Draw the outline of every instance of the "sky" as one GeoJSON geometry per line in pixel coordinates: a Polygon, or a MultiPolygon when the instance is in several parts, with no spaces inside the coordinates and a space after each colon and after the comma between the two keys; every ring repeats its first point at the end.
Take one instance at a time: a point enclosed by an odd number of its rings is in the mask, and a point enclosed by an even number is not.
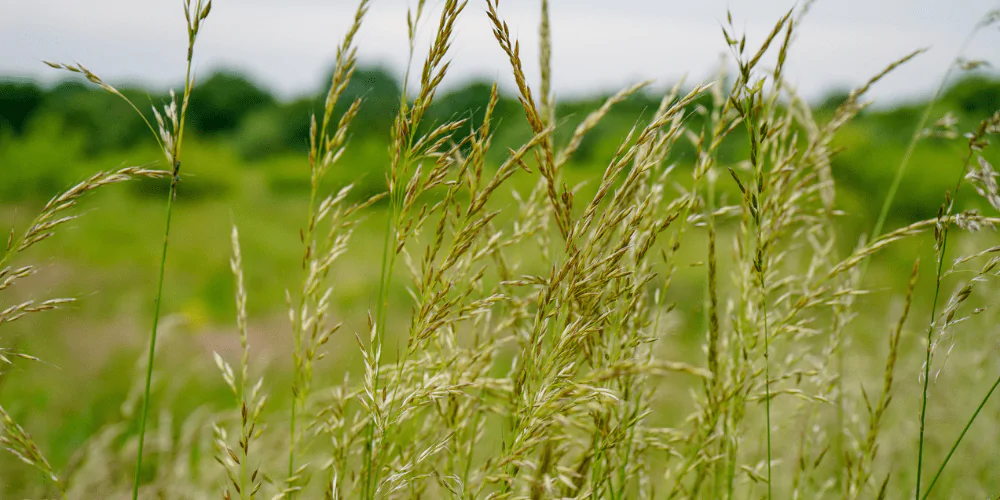
{"type": "MultiPolygon", "coordinates": [[[[727,48],[720,29],[730,11],[737,29],[746,32],[749,45],[758,44],[779,18],[797,3],[784,0],[550,0],[553,43],[553,86],[558,98],[610,92],[648,78],[665,87],[685,76],[691,84],[713,77],[727,48]]],[[[796,30],[798,34],[788,58],[786,76],[802,95],[818,100],[829,92],[859,85],[894,60],[920,47],[930,50],[882,81],[870,94],[878,103],[890,104],[930,95],[972,29],[987,11],[1000,7],[997,0],[817,0],[796,30]]],[[[162,90],[183,80],[186,37],[181,0],[0,0],[0,76],[34,78],[51,83],[65,76],[41,64],[42,59],[67,63],[80,62],[110,82],[139,82],[162,90]]],[[[337,46],[353,16],[355,0],[217,0],[196,47],[196,74],[206,76],[219,69],[241,71],[286,99],[317,91],[331,66],[337,46]]],[[[458,27],[452,55],[452,71],[444,86],[458,86],[472,79],[498,80],[508,90],[514,85],[506,59],[493,38],[483,0],[470,0],[458,27]]],[[[375,0],[358,36],[359,57],[365,64],[380,64],[401,75],[407,63],[406,11],[417,0],[375,0]]],[[[500,0],[500,12],[520,41],[530,80],[537,82],[539,0],[500,0]]],[[[979,31],[964,56],[999,64],[1000,30],[995,26],[979,31]]],[[[428,0],[429,13],[419,26],[417,57],[428,48],[443,0],[428,0]]]]}

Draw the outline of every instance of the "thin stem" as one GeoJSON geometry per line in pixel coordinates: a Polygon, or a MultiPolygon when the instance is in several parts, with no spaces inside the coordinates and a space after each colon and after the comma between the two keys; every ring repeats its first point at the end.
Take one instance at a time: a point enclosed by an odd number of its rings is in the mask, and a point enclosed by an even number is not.
{"type": "Polygon", "coordinates": [[[768,499],[772,498],[772,476],[771,471],[772,453],[771,430],[770,392],[769,387],[770,383],[769,368],[769,332],[767,314],[767,309],[766,290],[764,286],[763,270],[761,272],[760,282],[761,286],[761,297],[763,313],[764,333],[765,386],[766,431],[767,447],[767,451],[768,499]]]}
{"type": "Polygon", "coordinates": [[[844,425],[845,417],[843,380],[845,376],[844,363],[844,358],[843,333],[839,331],[834,334],[840,337],[835,340],[837,348],[837,373],[836,384],[837,398],[836,402],[837,408],[836,414],[837,428],[837,434],[835,443],[838,464],[837,471],[838,479],[837,483],[843,493],[847,493],[847,478],[845,472],[845,467],[839,466],[844,457],[844,425]]]}
{"type": "Polygon", "coordinates": [[[940,466],[937,470],[922,498],[924,500],[928,498],[931,491],[940,477],[945,467],[957,449],[959,445],[975,420],[1000,383],[1000,377],[998,377],[988,392],[984,397],[956,440],[949,452],[940,466]]]}
{"type": "Polygon", "coordinates": [[[247,468],[248,462],[248,450],[251,437],[248,432],[248,421],[247,412],[246,387],[245,372],[240,390],[241,394],[239,403],[242,415],[241,422],[241,438],[244,442],[240,444],[241,453],[240,468],[240,490],[241,498],[252,498],[249,493],[252,486],[248,484],[248,472],[247,468]]]}
{"type": "Polygon", "coordinates": [[[290,414],[290,436],[288,474],[290,479],[294,473],[294,462],[296,433],[296,417],[297,397],[293,389],[293,395],[290,414]]]}
{"type": "MultiPolygon", "coordinates": [[[[401,163],[405,166],[409,159],[409,153],[412,147],[416,126],[411,122],[408,131],[405,151],[395,151],[395,156],[387,176],[390,211],[385,224],[383,248],[376,312],[375,338],[380,349],[383,343],[388,295],[388,282],[391,277],[395,256],[394,248],[391,243],[397,221],[398,206],[401,202],[398,184],[402,179],[395,179],[395,169],[401,163]]],[[[415,27],[422,15],[425,0],[419,0],[411,26],[408,39],[409,53],[399,98],[399,113],[397,120],[409,121],[408,108],[409,83],[415,50],[415,27]]],[[[364,469],[362,475],[362,498],[373,498],[376,482],[377,466],[373,463],[374,443],[374,421],[370,420],[365,430],[366,442],[364,453],[364,469]]],[[[377,394],[380,366],[380,357],[376,357],[374,364],[373,394],[377,394]]],[[[394,133],[399,133],[398,125],[393,125],[394,133]]],[[[398,359],[399,370],[402,370],[402,364],[398,359]]],[[[374,352],[376,347],[372,344],[370,348],[374,352]]]]}
{"type": "Polygon", "coordinates": [[[752,93],[748,99],[746,109],[751,121],[745,125],[749,131],[750,151],[750,160],[756,174],[756,196],[750,201],[756,228],[756,250],[754,258],[754,265],[758,279],[763,320],[765,376],[765,397],[767,456],[767,477],[768,499],[773,498],[772,489],[772,451],[771,428],[771,408],[769,362],[769,334],[766,279],[765,249],[762,230],[763,218],[762,211],[765,204],[765,196],[764,168],[760,160],[760,139],[756,123],[760,116],[760,111],[755,109],[756,102],[752,93]]]}
{"type": "Polygon", "coordinates": [[[932,338],[934,329],[933,324],[933,319],[936,314],[936,309],[939,296],[941,277],[943,262],[943,255],[946,248],[947,239],[945,233],[945,238],[942,244],[941,256],[939,257],[937,277],[931,313],[932,321],[927,330],[925,362],[924,365],[922,394],[919,433],[917,470],[915,497],[919,499],[924,445],[927,399],[932,347],[932,338]]]}
{"type": "Polygon", "coordinates": [[[187,60],[184,91],[182,100],[179,123],[174,131],[176,138],[168,158],[173,165],[172,179],[168,195],[165,228],[154,307],[147,364],[137,457],[134,474],[132,500],[137,500],[150,401],[151,381],[154,366],[156,339],[157,337],[165,273],[165,266],[168,249],[173,207],[176,196],[181,165],[180,156],[187,108],[192,87],[192,65],[194,44],[197,36],[198,23],[208,15],[208,11],[202,9],[201,0],[197,4],[196,15],[200,16],[193,26],[189,17],[189,44],[187,52],[187,60]]]}
{"type": "MultiPolygon", "coordinates": [[[[892,182],[876,223],[869,238],[874,239],[880,236],[888,214],[899,188],[906,169],[918,143],[932,111],[937,103],[957,64],[952,62],[943,76],[933,96],[926,106],[912,136],[892,182]]],[[[957,61],[965,52],[981,26],[977,24],[962,43],[953,61],[957,61]]]]}
{"type": "MultiPolygon", "coordinates": [[[[396,208],[394,197],[390,194],[392,207],[391,212],[387,217],[386,222],[377,304],[376,305],[376,340],[381,345],[384,332],[384,324],[388,298],[387,297],[388,280],[391,273],[392,259],[390,255],[392,251],[390,243],[393,231],[396,208]]],[[[374,423],[370,422],[366,430],[367,442],[364,453],[365,457],[366,476],[363,485],[363,493],[362,498],[369,498],[374,495],[373,491],[375,479],[375,471],[373,466],[374,438],[374,423]]],[[[376,371],[374,379],[374,389],[373,393],[377,394],[378,374],[376,365],[376,371]]],[[[374,350],[376,346],[369,346],[374,350]]]]}
{"type": "MultiPolygon", "coordinates": [[[[390,212],[387,216],[384,234],[383,250],[376,310],[375,337],[379,350],[384,343],[385,325],[386,320],[389,290],[389,282],[394,267],[395,253],[392,243],[398,221],[398,206],[401,202],[398,198],[397,190],[392,188],[397,185],[393,182],[390,186],[390,212]]],[[[367,442],[364,453],[365,458],[366,476],[363,482],[363,498],[373,498],[377,482],[378,467],[375,463],[374,450],[375,427],[373,422],[369,422],[366,431],[367,442]]],[[[373,393],[377,395],[378,389],[380,362],[377,356],[374,364],[373,393]]],[[[402,368],[403,362],[397,361],[400,371],[402,368]]],[[[407,161],[409,157],[408,151],[404,156],[407,161]]],[[[374,351],[377,347],[373,345],[369,347],[374,351]]],[[[412,134],[408,146],[412,143],[412,134]]]]}
{"type": "Polygon", "coordinates": [[[117,93],[141,118],[153,136],[156,140],[160,150],[164,150],[164,146],[161,139],[158,134],[156,130],[152,125],[148,118],[143,114],[133,102],[122,94],[117,93]]]}
{"type": "Polygon", "coordinates": [[[159,269],[157,291],[155,296],[153,317],[148,354],[140,428],[137,459],[134,474],[132,500],[138,499],[138,493],[144,446],[144,441],[147,425],[150,400],[151,381],[154,363],[155,350],[162,298],[163,285],[165,273],[165,267],[172,216],[173,203],[177,189],[177,183],[180,164],[178,161],[175,166],[167,203],[165,230],[159,269]]]}
{"type": "MultiPolygon", "coordinates": [[[[869,238],[873,240],[880,236],[890,208],[897,193],[907,166],[932,110],[940,97],[956,65],[953,61],[943,76],[932,98],[925,108],[905,152],[882,207],[877,221],[869,238]]],[[[936,315],[936,308],[939,297],[943,257],[947,242],[947,225],[944,231],[941,253],[939,257],[934,296],[931,314],[931,324],[928,328],[927,337],[927,350],[925,356],[920,422],[917,474],[915,496],[919,500],[922,466],[928,383],[931,358],[931,343],[933,331],[933,322],[936,315]]],[[[963,42],[955,56],[956,62],[966,50],[983,24],[978,22],[963,42]]],[[[862,273],[866,270],[866,265],[862,265],[862,273]]],[[[965,167],[961,173],[964,177],[965,167]]]]}
{"type": "MultiPolygon", "coordinates": [[[[918,458],[916,480],[915,499],[919,500],[922,472],[922,466],[924,449],[926,414],[930,368],[932,353],[932,344],[937,305],[939,301],[943,270],[943,266],[947,249],[948,233],[949,226],[945,223],[941,236],[941,248],[937,257],[938,261],[935,283],[935,289],[932,304],[930,324],[927,329],[925,361],[924,365],[919,434],[918,449],[918,458]]],[[[957,196],[969,164],[973,155],[971,148],[956,181],[954,196],[957,196]]],[[[954,197],[947,201],[947,207],[941,217],[946,220],[951,215],[954,205],[954,197]]]]}
{"type": "MultiPolygon", "coordinates": [[[[288,466],[288,478],[290,479],[294,476],[295,468],[295,456],[297,437],[296,430],[297,408],[303,388],[301,384],[304,379],[301,363],[302,357],[302,326],[303,318],[299,317],[293,326],[294,347],[293,354],[293,365],[292,398],[290,414],[290,436],[288,466]]],[[[304,240],[306,247],[302,267],[303,292],[299,299],[298,311],[301,315],[307,299],[305,289],[309,271],[307,261],[314,252],[313,245],[313,236],[316,224],[316,202],[318,187],[318,180],[314,173],[311,177],[311,184],[309,208],[309,217],[304,240]]],[[[318,141],[325,142],[321,131],[319,138],[313,138],[314,143],[318,141]]],[[[313,158],[319,158],[320,154],[314,154],[313,158]]],[[[325,132],[326,122],[324,121],[323,131],[325,132]]],[[[310,167],[315,169],[314,164],[310,167]]]]}

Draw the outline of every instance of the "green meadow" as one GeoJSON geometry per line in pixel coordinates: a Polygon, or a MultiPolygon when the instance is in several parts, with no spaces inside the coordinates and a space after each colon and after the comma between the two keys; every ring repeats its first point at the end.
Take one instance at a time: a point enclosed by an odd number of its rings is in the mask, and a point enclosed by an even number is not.
{"type": "Polygon", "coordinates": [[[997,192],[988,165],[996,165],[1000,83],[988,71],[953,68],[939,95],[911,102],[871,103],[850,88],[807,103],[782,84],[780,69],[759,62],[758,50],[781,62],[796,18],[783,18],[763,46],[748,46],[731,24],[731,67],[714,82],[662,82],[621,93],[567,101],[547,93],[549,83],[519,81],[519,58],[496,3],[495,37],[511,58],[510,92],[495,91],[491,81],[454,82],[446,75],[450,17],[463,15],[462,3],[449,1],[437,25],[439,40],[410,64],[431,77],[405,87],[399,74],[353,60],[349,33],[339,59],[313,95],[281,100],[240,73],[203,74],[170,94],[69,73],[58,85],[0,79],[0,227],[13,229],[2,261],[4,279],[28,264],[32,270],[0,287],[0,350],[0,394],[7,454],[0,456],[0,497],[11,498],[127,498],[136,483],[140,498],[902,498],[993,498],[1000,493],[995,437],[1000,430],[1000,403],[986,394],[997,377],[997,192]],[[53,218],[52,236],[21,249],[18,237],[36,226],[52,198],[99,173],[132,166],[167,172],[96,187],[53,218]],[[171,160],[179,162],[160,302],[156,305],[168,197],[173,196],[171,160]],[[160,318],[150,391],[144,389],[153,316],[160,318]],[[75,299],[58,307],[31,309],[52,296],[75,299]],[[171,127],[167,107],[180,103],[180,123],[171,127]],[[143,401],[149,401],[148,428],[141,430],[143,401]],[[133,478],[142,433],[144,461],[133,478]],[[234,226],[241,258],[234,266],[234,226]]]}

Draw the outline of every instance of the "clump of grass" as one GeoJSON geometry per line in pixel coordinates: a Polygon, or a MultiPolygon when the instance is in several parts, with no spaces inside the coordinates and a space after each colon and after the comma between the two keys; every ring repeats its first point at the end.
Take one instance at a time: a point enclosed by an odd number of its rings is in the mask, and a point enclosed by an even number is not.
{"type": "MultiPolygon", "coordinates": [[[[921,483],[932,354],[944,338],[983,309],[961,313],[997,265],[992,258],[937,313],[938,296],[945,280],[998,247],[966,253],[945,273],[948,232],[996,226],[999,218],[960,209],[954,189],[936,218],[873,234],[842,255],[834,169],[836,133],[868,105],[863,96],[885,75],[923,52],[906,54],[857,89],[822,123],[785,80],[784,71],[804,9],[783,15],[755,49],[728,18],[723,30],[737,72],[683,91],[679,82],[620,141],[592,188],[569,187],[564,172],[588,135],[599,128],[614,106],[652,87],[643,81],[612,95],[561,140],[558,102],[552,90],[552,24],[547,0],[541,0],[539,83],[528,80],[519,42],[495,0],[485,2],[488,25],[506,62],[531,136],[493,164],[500,90],[494,83],[480,124],[455,118],[428,123],[467,2],[445,1],[423,60],[417,62],[417,26],[430,20],[422,0],[407,15],[410,67],[390,136],[385,192],[352,204],[349,185],[325,194],[323,181],[331,169],[340,167],[354,118],[365,112],[363,100],[340,103],[356,69],[356,37],[370,5],[362,0],[337,52],[337,64],[321,109],[310,121],[308,165],[311,191],[303,230],[300,284],[286,294],[292,333],[291,390],[287,421],[264,413],[264,384],[249,384],[250,358],[243,263],[236,227],[232,235],[240,361],[237,371],[218,354],[215,359],[239,411],[188,416],[177,445],[167,414],[157,436],[173,454],[156,463],[159,490],[194,495],[222,487],[223,497],[420,498],[860,498],[908,489],[909,463],[889,464],[880,450],[891,438],[917,447],[917,495],[927,496],[997,385],[982,400],[924,492],[921,483]],[[875,363],[882,389],[875,401],[848,376],[873,357],[851,346],[869,294],[881,293],[865,280],[864,266],[880,252],[934,229],[936,272],[923,371],[919,436],[903,436],[890,425],[907,353],[905,322],[921,305],[915,264],[884,360],[875,363]],[[334,304],[343,255],[351,250],[352,233],[377,200],[386,198],[383,244],[378,285],[357,340],[360,374],[324,363],[325,348],[345,346],[334,304]],[[684,244],[704,254],[704,305],[704,323],[687,322],[671,305],[681,293],[674,280],[686,267],[684,244]],[[206,439],[224,468],[202,473],[192,457],[206,439]],[[694,150],[691,169],[674,168],[685,140],[694,150]],[[680,334],[704,349],[700,355],[686,352],[680,334]],[[409,302],[391,293],[405,281],[409,302]]],[[[176,192],[193,43],[211,5],[188,2],[188,75],[183,96],[155,114],[158,137],[172,168],[171,204],[176,192]]],[[[958,186],[965,178],[997,209],[995,173],[981,151],[1000,126],[995,114],[971,134],[958,186]]],[[[69,491],[24,431],[4,413],[7,447],[50,477],[58,491],[69,491]]],[[[7,250],[40,241],[62,220],[50,214],[7,250]]],[[[142,422],[145,427],[157,327],[154,322],[146,371],[142,422]]],[[[0,313],[1,323],[60,303],[28,303],[0,313]]],[[[120,429],[96,439],[91,457],[116,462],[99,451],[122,436],[120,429]]],[[[9,268],[0,272],[0,290],[33,271],[9,268]]],[[[79,73],[114,94],[118,92],[83,66],[56,66],[79,73]]],[[[132,494],[137,496],[144,431],[132,494]]],[[[152,171],[122,171],[114,175],[163,175],[152,171]]]]}

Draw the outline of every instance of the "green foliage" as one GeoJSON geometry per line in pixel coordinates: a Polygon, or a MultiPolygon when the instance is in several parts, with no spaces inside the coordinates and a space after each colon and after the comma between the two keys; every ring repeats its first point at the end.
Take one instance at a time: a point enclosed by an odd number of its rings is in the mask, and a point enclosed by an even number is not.
{"type": "Polygon", "coordinates": [[[235,132],[234,146],[242,157],[248,160],[256,161],[282,153],[295,152],[300,154],[307,150],[308,142],[309,118],[314,108],[312,99],[299,99],[283,105],[269,105],[248,113],[235,132]]]}
{"type": "Polygon", "coordinates": [[[234,131],[248,114],[265,107],[274,104],[274,98],[267,91],[260,88],[247,78],[237,73],[225,72],[218,72],[196,85],[192,92],[189,104],[188,119],[193,131],[208,137],[234,131]]]}
{"type": "Polygon", "coordinates": [[[44,91],[34,82],[24,82],[15,80],[9,81],[0,80],[0,130],[8,129],[18,134],[23,132],[28,118],[42,102],[44,97],[44,91]]]}
{"type": "MultiPolygon", "coordinates": [[[[141,119],[116,97],[76,82],[65,82],[46,90],[31,82],[0,81],[0,131],[7,130],[4,143],[21,143],[13,149],[44,148],[45,142],[58,141],[65,153],[39,152],[40,165],[129,150],[148,142],[148,133],[141,119]]],[[[305,153],[308,147],[309,118],[323,102],[319,94],[282,102],[239,73],[221,72],[199,82],[191,98],[189,118],[193,131],[231,146],[243,160],[259,163],[286,155],[305,153]]],[[[836,173],[851,191],[885,184],[884,169],[871,166],[885,165],[908,140],[923,106],[917,102],[893,108],[865,111],[857,121],[848,124],[839,139],[846,152],[835,157],[836,173]]],[[[362,110],[352,128],[352,140],[385,141],[398,110],[401,89],[398,80],[383,67],[358,68],[332,117],[339,119],[349,102],[362,97],[362,110]]],[[[660,103],[656,96],[642,91],[616,106],[598,127],[585,136],[571,162],[577,168],[597,168],[596,160],[610,156],[635,122],[652,114],[660,103]]],[[[951,85],[937,108],[956,112],[958,128],[970,128],[978,116],[996,107],[1000,93],[1000,82],[974,74],[951,85]]],[[[470,119],[465,126],[470,130],[481,125],[491,84],[474,80],[461,87],[441,93],[422,126],[426,128],[455,119],[470,119]]],[[[516,99],[502,94],[493,113],[498,144],[513,146],[530,138],[516,99]]],[[[11,199],[23,199],[41,195],[80,176],[67,164],[58,175],[49,167],[40,167],[17,177],[40,177],[11,199]]],[[[568,140],[572,131],[603,98],[559,102],[556,115],[561,126],[554,137],[559,144],[568,140]]],[[[141,107],[163,104],[167,96],[126,88],[121,91],[141,107]]],[[[741,156],[745,141],[738,129],[718,153],[726,160],[741,156]]],[[[915,200],[942,187],[943,178],[933,174],[919,178],[915,200]]],[[[816,106],[817,116],[826,116],[846,98],[845,92],[832,92],[816,106]]],[[[694,162],[694,146],[684,141],[678,143],[674,154],[681,164],[694,162]]],[[[903,198],[905,221],[928,215],[920,200],[912,205],[903,198]]],[[[704,96],[691,103],[691,110],[711,111],[712,103],[704,96]]],[[[916,159],[921,171],[937,171],[934,158],[916,159]]],[[[705,113],[694,113],[687,119],[692,128],[698,129],[705,113]]],[[[939,141],[930,143],[930,152],[945,146],[939,141]]],[[[498,148],[491,159],[501,161],[503,155],[498,148]]],[[[23,161],[14,155],[9,161],[23,161]]]]}
{"type": "MultiPolygon", "coordinates": [[[[373,68],[358,68],[355,72],[343,94],[333,115],[333,119],[339,121],[347,107],[356,99],[363,99],[362,104],[365,110],[355,118],[352,128],[354,134],[360,136],[373,136],[388,140],[388,132],[399,109],[401,89],[398,79],[387,70],[380,67],[373,68]]],[[[322,99],[317,98],[317,107],[322,107],[322,99]]],[[[328,87],[330,79],[326,79],[323,84],[328,87]]]]}
{"type": "MultiPolygon", "coordinates": [[[[135,114],[123,100],[99,89],[94,89],[77,82],[63,82],[47,92],[43,103],[28,120],[33,120],[36,115],[54,117],[62,122],[65,133],[81,133],[85,139],[84,145],[86,154],[91,156],[110,151],[120,151],[134,146],[148,139],[149,132],[141,118],[135,114]]],[[[151,115],[148,110],[163,101],[162,96],[158,97],[137,89],[122,88],[120,92],[141,107],[145,103],[144,110],[151,115]]]]}
{"type": "MultiPolygon", "coordinates": [[[[960,136],[996,109],[1000,84],[980,76],[961,80],[944,93],[938,107],[956,114],[917,147],[884,236],[867,234],[876,211],[925,106],[917,102],[890,109],[853,109],[855,94],[834,93],[812,110],[756,66],[771,40],[792,39],[787,15],[753,58],[726,32],[741,70],[738,79],[663,96],[641,89],[594,118],[607,96],[537,106],[524,79],[518,49],[494,2],[487,3],[500,46],[510,59],[519,96],[494,95],[492,83],[475,82],[445,93],[432,78],[403,98],[400,83],[384,68],[354,69],[350,49],[328,79],[340,100],[325,102],[326,92],[283,103],[240,74],[216,73],[193,89],[183,161],[169,263],[160,259],[164,327],[156,377],[146,379],[146,401],[155,400],[148,460],[139,472],[144,496],[199,497],[225,483],[246,499],[248,483],[280,498],[313,496],[383,498],[515,496],[529,498],[750,498],[773,489],[777,498],[865,498],[883,488],[904,495],[912,482],[913,398],[892,398],[915,390],[949,328],[990,333],[997,263],[991,236],[956,234],[1000,224],[994,213],[996,152],[960,136]],[[906,319],[909,309],[931,311],[924,370],[906,319]],[[939,213],[939,201],[976,155],[980,195],[967,186],[939,213]],[[934,299],[919,285],[914,256],[936,251],[934,299]],[[960,286],[937,318],[934,306],[943,281],[960,286]],[[268,406],[247,375],[267,368],[268,406]],[[213,353],[226,385],[205,376],[208,352],[213,353]],[[903,299],[885,292],[909,284],[903,299]]],[[[49,258],[67,270],[57,283],[90,300],[66,322],[4,324],[2,343],[54,358],[66,371],[0,372],[0,386],[14,418],[4,415],[2,443],[52,479],[52,490],[33,490],[28,476],[0,477],[0,494],[43,498],[68,487],[72,498],[103,498],[130,487],[117,478],[135,462],[138,386],[121,374],[153,375],[151,360],[132,367],[134,318],[149,315],[148,286],[163,237],[149,221],[160,219],[159,199],[173,192],[160,171],[144,174],[160,178],[101,197],[98,213],[64,236],[49,258]],[[48,463],[25,429],[54,451],[48,463]],[[67,388],[66,379],[97,381],[67,388]]],[[[76,204],[47,206],[32,224],[19,214],[107,163],[144,161],[159,155],[139,117],[115,98],[73,83],[46,90],[30,84],[0,84],[13,99],[0,99],[0,194],[3,222],[41,233],[72,219],[52,215],[76,204]]],[[[979,384],[995,364],[979,340],[955,347],[965,369],[941,377],[948,388],[979,384]]],[[[988,462],[989,442],[970,453],[967,485],[941,474],[942,485],[969,497],[1000,486],[988,462]]],[[[442,75],[460,3],[448,0],[426,72],[442,75]]],[[[933,395],[930,423],[965,413],[973,390],[933,395]]],[[[22,303],[0,311],[0,324],[63,302],[22,303]]],[[[128,99],[160,107],[166,97],[125,89],[128,99]]],[[[942,432],[932,429],[927,455],[941,455],[942,432]]],[[[990,397],[990,390],[950,450],[949,459],[990,397]]],[[[24,295],[53,286],[25,280],[24,295]]],[[[541,50],[544,76],[548,47],[546,19],[541,50]]],[[[998,131],[995,123],[979,127],[979,137],[998,131]]],[[[23,272],[0,264],[0,278],[23,272]]]]}
{"type": "Polygon", "coordinates": [[[945,94],[944,101],[952,106],[949,107],[959,110],[970,117],[987,115],[1000,107],[1000,82],[980,75],[974,75],[956,82],[945,94]]]}
{"type": "Polygon", "coordinates": [[[0,129],[0,198],[8,203],[44,197],[78,181],[89,171],[90,165],[79,161],[85,156],[87,139],[82,132],[68,128],[58,116],[42,115],[32,120],[21,136],[15,136],[13,131],[0,129]]]}

